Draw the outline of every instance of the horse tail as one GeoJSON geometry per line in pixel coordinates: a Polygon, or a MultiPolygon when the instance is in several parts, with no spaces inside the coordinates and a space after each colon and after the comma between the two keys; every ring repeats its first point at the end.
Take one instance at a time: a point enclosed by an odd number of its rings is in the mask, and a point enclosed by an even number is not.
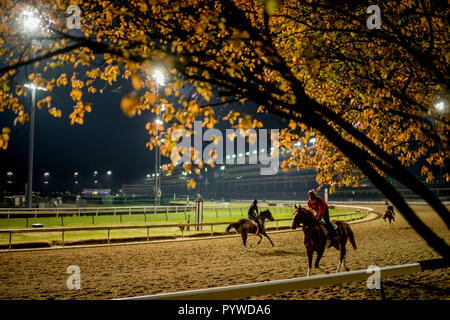
{"type": "Polygon", "coordinates": [[[348,228],[348,236],[351,244],[354,250],[358,249],[357,248],[353,232],[349,226],[348,228]]]}
{"type": "Polygon", "coordinates": [[[225,232],[228,233],[229,233],[232,228],[235,228],[237,231],[237,229],[239,225],[238,223],[235,223],[231,224],[227,227],[225,232]]]}

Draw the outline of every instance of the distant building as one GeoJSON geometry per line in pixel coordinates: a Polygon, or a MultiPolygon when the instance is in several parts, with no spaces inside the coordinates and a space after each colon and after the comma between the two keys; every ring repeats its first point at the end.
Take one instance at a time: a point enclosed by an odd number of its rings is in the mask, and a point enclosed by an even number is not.
{"type": "Polygon", "coordinates": [[[143,184],[135,184],[123,185],[122,188],[122,194],[125,196],[153,196],[153,184],[145,183],[143,184]]]}
{"type": "Polygon", "coordinates": [[[83,196],[90,197],[101,197],[110,196],[111,194],[111,189],[83,189],[82,194],[83,196]]]}

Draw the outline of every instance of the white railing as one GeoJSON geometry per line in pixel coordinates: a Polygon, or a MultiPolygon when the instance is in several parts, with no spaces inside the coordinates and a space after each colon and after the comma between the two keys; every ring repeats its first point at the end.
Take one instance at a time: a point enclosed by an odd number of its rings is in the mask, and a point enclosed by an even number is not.
{"type": "MultiPolygon", "coordinates": [[[[236,285],[185,291],[133,297],[118,299],[116,300],[217,300],[240,299],[244,298],[277,293],[339,284],[358,281],[366,281],[372,273],[366,270],[359,270],[355,271],[344,272],[328,275],[319,275],[301,278],[287,279],[236,285]]],[[[386,277],[403,275],[430,270],[449,267],[449,260],[441,259],[435,259],[402,265],[383,267],[380,268],[380,280],[386,277]]]]}
{"type": "Polygon", "coordinates": [[[40,215],[56,215],[57,217],[60,215],[75,215],[79,216],[82,214],[96,215],[103,214],[111,214],[115,215],[118,214],[147,213],[179,213],[193,211],[195,207],[191,206],[132,206],[128,207],[76,207],[42,208],[0,208],[0,215],[7,215],[8,218],[15,215],[27,215],[34,214],[35,216],[40,215]]]}

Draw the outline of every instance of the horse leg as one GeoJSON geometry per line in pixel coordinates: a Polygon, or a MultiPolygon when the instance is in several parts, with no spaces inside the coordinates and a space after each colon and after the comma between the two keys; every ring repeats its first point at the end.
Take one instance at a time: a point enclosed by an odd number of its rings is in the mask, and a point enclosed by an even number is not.
{"type": "Polygon", "coordinates": [[[317,268],[326,273],[327,274],[329,274],[329,272],[325,269],[319,266],[319,263],[323,255],[325,248],[325,247],[322,248],[317,251],[317,257],[315,263],[315,268],[317,268]]]}
{"type": "Polygon", "coordinates": [[[264,230],[263,234],[266,238],[267,236],[268,241],[269,240],[273,247],[274,247],[274,244],[270,238],[264,230]]]}
{"type": "Polygon", "coordinates": [[[247,247],[246,246],[247,238],[247,234],[248,233],[245,232],[241,233],[241,237],[242,237],[243,244],[246,250],[248,251],[247,247]]]}
{"type": "Polygon", "coordinates": [[[311,276],[310,275],[310,271],[312,267],[312,261],[313,255],[313,251],[309,252],[307,252],[308,260],[308,262],[307,277],[311,276]]]}
{"type": "Polygon", "coordinates": [[[345,244],[340,246],[340,255],[338,267],[336,271],[337,274],[340,271],[341,265],[345,264],[344,262],[346,251],[345,244]]]}
{"type": "Polygon", "coordinates": [[[259,244],[260,244],[262,240],[262,236],[258,233],[258,234],[255,235],[258,236],[260,238],[258,242],[256,243],[259,244]]]}

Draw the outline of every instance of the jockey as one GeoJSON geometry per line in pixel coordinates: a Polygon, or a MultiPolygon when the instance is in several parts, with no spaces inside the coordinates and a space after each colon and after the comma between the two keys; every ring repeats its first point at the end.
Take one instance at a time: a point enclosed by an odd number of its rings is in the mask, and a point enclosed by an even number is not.
{"type": "Polygon", "coordinates": [[[335,231],[330,221],[329,214],[329,209],[327,204],[324,199],[317,195],[316,190],[310,190],[308,193],[309,199],[307,203],[308,207],[313,210],[317,213],[316,218],[318,222],[323,218],[326,227],[329,233],[329,237],[332,243],[337,240],[337,236],[335,231]]]}
{"type": "Polygon", "coordinates": [[[387,210],[391,211],[394,216],[395,216],[394,208],[386,199],[385,202],[386,207],[387,205],[387,210]]]}
{"type": "Polygon", "coordinates": [[[259,211],[257,205],[257,200],[255,199],[250,207],[248,211],[248,218],[253,221],[258,225],[258,233],[262,231],[262,227],[260,221],[257,217],[258,214],[259,216],[259,211]],[[256,210],[256,214],[254,213],[256,210]]]}

